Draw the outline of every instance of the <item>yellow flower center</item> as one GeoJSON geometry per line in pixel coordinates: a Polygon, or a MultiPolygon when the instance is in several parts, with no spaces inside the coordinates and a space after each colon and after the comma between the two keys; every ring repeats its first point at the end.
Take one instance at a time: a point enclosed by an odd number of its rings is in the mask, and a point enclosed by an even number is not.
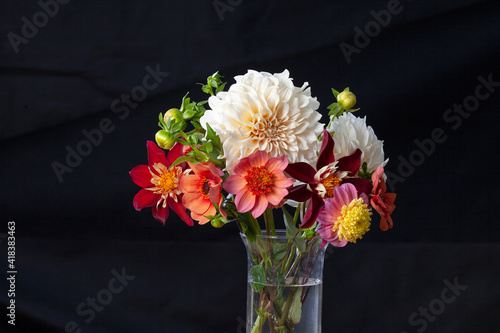
{"type": "Polygon", "coordinates": [[[321,182],[325,188],[326,192],[325,194],[325,198],[333,198],[334,196],[334,188],[340,185],[341,184],[341,180],[337,177],[336,178],[335,173],[332,173],[325,179],[321,182]]]}
{"type": "Polygon", "coordinates": [[[332,230],[338,230],[339,241],[344,239],[355,244],[357,239],[361,239],[364,234],[369,230],[371,217],[372,213],[371,213],[361,197],[351,201],[348,206],[343,206],[340,214],[332,230]]]}
{"type": "Polygon", "coordinates": [[[174,170],[169,170],[161,175],[156,186],[164,192],[170,192],[176,189],[178,185],[178,181],[176,171],[174,170]]]}
{"type": "Polygon", "coordinates": [[[259,167],[253,167],[250,169],[245,177],[247,184],[247,188],[255,195],[259,195],[263,193],[267,193],[271,191],[271,186],[273,183],[272,175],[269,172],[263,165],[259,167]]]}

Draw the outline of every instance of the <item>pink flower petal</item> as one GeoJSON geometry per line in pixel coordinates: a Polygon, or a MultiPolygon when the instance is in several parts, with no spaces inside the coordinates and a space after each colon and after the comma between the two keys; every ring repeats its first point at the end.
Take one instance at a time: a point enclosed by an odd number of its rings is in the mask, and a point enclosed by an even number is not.
{"type": "Polygon", "coordinates": [[[256,197],[256,201],[254,206],[252,210],[252,216],[255,218],[257,218],[263,214],[266,209],[268,205],[268,201],[266,199],[264,195],[260,195],[256,197]]]}
{"type": "Polygon", "coordinates": [[[285,170],[288,165],[288,160],[286,156],[281,156],[283,157],[278,157],[270,158],[267,163],[266,165],[266,169],[271,173],[275,172],[279,172],[281,173],[285,170]]]}
{"type": "Polygon", "coordinates": [[[282,174],[277,174],[273,176],[273,184],[275,187],[284,188],[288,188],[288,187],[293,185],[294,181],[291,179],[287,178],[282,174]]]}
{"type": "Polygon", "coordinates": [[[243,213],[248,211],[254,207],[256,198],[255,197],[251,192],[245,189],[244,189],[238,193],[235,198],[235,202],[238,212],[239,212],[243,213]]]}
{"type": "Polygon", "coordinates": [[[268,153],[264,151],[259,150],[252,154],[248,156],[249,162],[252,167],[256,167],[265,166],[268,161],[268,153]]]}
{"type": "Polygon", "coordinates": [[[232,175],[227,178],[223,184],[223,187],[227,192],[235,195],[239,193],[240,191],[244,189],[247,183],[244,178],[243,179],[240,175],[236,174],[237,175],[232,175]]]}
{"type": "Polygon", "coordinates": [[[249,159],[248,157],[240,160],[236,165],[233,170],[233,174],[238,175],[239,175],[242,177],[244,177],[249,169],[252,167],[249,161],[249,159]]]}
{"type": "Polygon", "coordinates": [[[266,193],[265,195],[266,201],[267,201],[273,205],[278,205],[284,197],[288,194],[288,190],[279,188],[277,187],[272,187],[270,192],[266,193]]]}

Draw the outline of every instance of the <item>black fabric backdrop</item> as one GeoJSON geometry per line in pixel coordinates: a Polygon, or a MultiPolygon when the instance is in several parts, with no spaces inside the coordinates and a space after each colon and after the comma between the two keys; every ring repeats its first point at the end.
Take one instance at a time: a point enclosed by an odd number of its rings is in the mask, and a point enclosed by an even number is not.
{"type": "Polygon", "coordinates": [[[117,1],[94,1],[45,0],[0,2],[0,95],[0,232],[1,263],[0,300],[4,314],[9,301],[7,274],[7,222],[16,222],[16,326],[9,325],[5,313],[0,322],[1,332],[243,332],[246,299],[246,253],[233,224],[217,230],[208,225],[188,227],[172,214],[165,227],[153,219],[149,210],[134,211],[131,200],[139,189],[127,174],[136,165],[146,163],[146,140],[154,140],[157,114],[178,105],[187,90],[196,101],[205,98],[196,84],[217,70],[229,81],[250,69],[279,73],[288,68],[297,86],[308,81],[326,117],[325,107],[332,102],[331,87],[342,89],[348,85],[357,95],[361,114],[385,142],[390,186],[398,195],[394,229],[381,233],[376,222],[363,240],[342,249],[329,249],[324,275],[323,332],[496,332],[500,331],[499,228],[495,201],[499,186],[498,167],[500,80],[500,3],[496,1],[374,1],[117,1]],[[107,302],[91,315],[87,301],[98,296],[107,302]],[[157,83],[146,81],[151,90],[141,90],[146,74],[157,71],[157,83]],[[99,130],[107,132],[94,136],[94,144],[85,146],[86,134],[99,130]],[[68,158],[69,150],[83,150],[86,156],[68,158]],[[111,282],[118,275],[126,276],[121,288],[111,282]],[[53,167],[55,162],[68,168],[58,176],[53,167]],[[460,286],[451,295],[444,290],[454,284],[460,286]],[[357,50],[348,54],[341,48],[348,44],[357,50]],[[456,295],[452,302],[443,303],[444,296],[456,295]],[[394,11],[387,17],[379,13],[388,8],[394,11]],[[360,37],[359,31],[368,31],[368,37],[360,37]],[[137,96],[127,103],[127,95],[137,96]]]}

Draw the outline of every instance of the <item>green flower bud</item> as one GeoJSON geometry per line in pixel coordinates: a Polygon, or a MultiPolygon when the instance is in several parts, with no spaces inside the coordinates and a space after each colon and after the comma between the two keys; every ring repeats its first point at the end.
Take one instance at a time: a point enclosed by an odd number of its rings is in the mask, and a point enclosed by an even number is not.
{"type": "Polygon", "coordinates": [[[172,118],[172,120],[177,122],[178,121],[183,120],[183,118],[182,114],[179,109],[174,108],[170,108],[164,115],[164,119],[165,123],[169,120],[168,119],[172,118]]]}
{"type": "Polygon", "coordinates": [[[172,148],[172,147],[175,143],[175,137],[170,133],[164,130],[161,130],[156,133],[155,138],[157,144],[160,148],[165,149],[167,150],[172,148]]]}
{"type": "Polygon", "coordinates": [[[349,109],[353,108],[356,103],[356,97],[352,92],[348,91],[343,91],[337,96],[337,100],[340,106],[345,109],[349,109]]]}
{"type": "Polygon", "coordinates": [[[169,119],[172,123],[176,125],[175,127],[175,131],[183,131],[186,129],[187,125],[183,117],[183,114],[178,109],[172,108],[167,111],[164,116],[164,121],[166,124],[169,119]]]}
{"type": "Polygon", "coordinates": [[[215,216],[211,221],[211,225],[216,228],[220,228],[225,225],[225,224],[221,217],[219,216],[215,216]]]}

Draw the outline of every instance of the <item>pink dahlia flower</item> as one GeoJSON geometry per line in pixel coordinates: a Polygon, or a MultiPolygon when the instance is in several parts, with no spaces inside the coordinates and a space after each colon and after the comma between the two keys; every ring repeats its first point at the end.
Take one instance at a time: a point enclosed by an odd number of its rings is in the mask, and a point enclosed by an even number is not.
{"type": "Polygon", "coordinates": [[[287,188],[293,184],[293,180],[285,177],[283,173],[288,164],[288,160],[286,156],[269,158],[267,153],[263,151],[258,151],[242,159],[234,168],[233,175],[227,178],[223,185],[224,189],[228,192],[235,195],[235,202],[237,210],[242,213],[246,212],[251,210],[252,216],[256,218],[263,214],[269,204],[277,206],[288,193],[287,188]]]}
{"type": "Polygon", "coordinates": [[[357,191],[354,185],[349,183],[345,183],[333,189],[335,193],[333,198],[326,198],[324,208],[318,213],[317,221],[321,224],[317,231],[323,241],[322,247],[329,243],[337,247],[343,247],[349,242],[355,243],[357,239],[361,239],[364,234],[369,230],[371,217],[371,213],[368,204],[368,197],[363,193],[358,197],[357,191]]]}

